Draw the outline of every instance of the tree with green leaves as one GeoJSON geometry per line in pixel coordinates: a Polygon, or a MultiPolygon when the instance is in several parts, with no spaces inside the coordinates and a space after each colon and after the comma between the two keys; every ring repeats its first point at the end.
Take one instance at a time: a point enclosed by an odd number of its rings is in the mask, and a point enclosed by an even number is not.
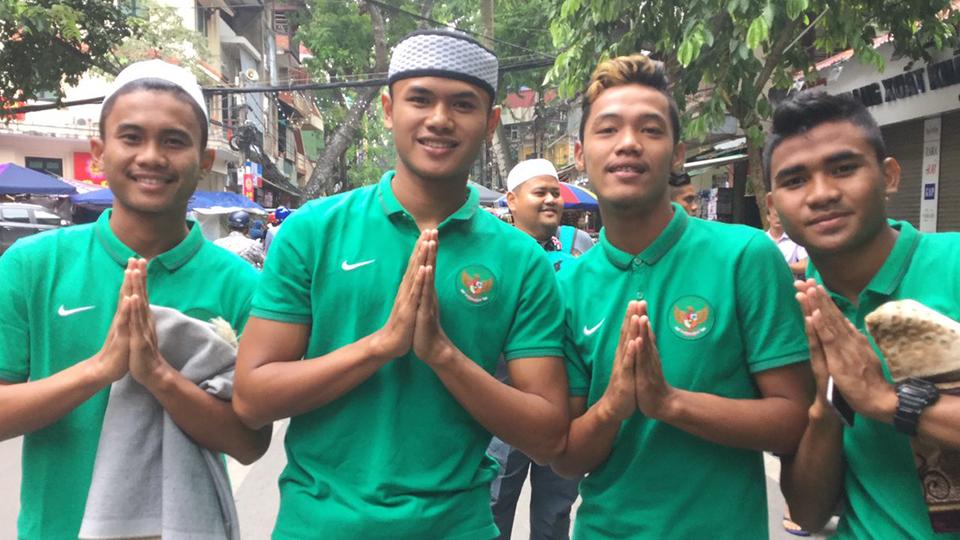
{"type": "MultiPolygon", "coordinates": [[[[556,45],[561,51],[550,74],[565,95],[572,95],[579,91],[594,67],[601,59],[644,51],[665,63],[674,85],[674,94],[681,108],[686,108],[684,140],[703,138],[710,129],[723,123],[726,114],[736,119],[747,137],[751,187],[757,195],[764,193],[761,177],[762,126],[772,113],[769,88],[787,89],[794,83],[795,74],[815,78],[815,55],[852,49],[856,57],[883,70],[884,61],[874,48],[874,40],[888,32],[893,39],[897,55],[929,59],[929,49],[956,46],[960,12],[951,9],[951,0],[783,0],[687,0],[683,2],[655,0],[639,3],[629,0],[563,0],[551,29],[556,45]]],[[[763,197],[757,196],[758,205],[762,205],[763,197]]]]}
{"type": "Polygon", "coordinates": [[[94,2],[83,0],[0,0],[0,72],[0,99],[6,103],[34,100],[44,94],[53,93],[62,101],[64,85],[75,85],[92,66],[109,73],[118,73],[120,66],[113,53],[115,47],[129,37],[136,35],[138,28],[131,20],[123,2],[94,2]]]}

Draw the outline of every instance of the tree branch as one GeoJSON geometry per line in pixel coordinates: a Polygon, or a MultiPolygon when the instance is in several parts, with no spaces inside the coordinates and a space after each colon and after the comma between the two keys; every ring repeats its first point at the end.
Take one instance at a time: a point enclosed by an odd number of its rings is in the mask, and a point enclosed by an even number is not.
{"type": "Polygon", "coordinates": [[[771,48],[769,53],[765,59],[763,68],[753,83],[756,91],[756,95],[760,95],[780,61],[788,44],[792,42],[797,24],[800,20],[799,17],[792,21],[788,22],[787,26],[780,31],[780,35],[771,48]]]}

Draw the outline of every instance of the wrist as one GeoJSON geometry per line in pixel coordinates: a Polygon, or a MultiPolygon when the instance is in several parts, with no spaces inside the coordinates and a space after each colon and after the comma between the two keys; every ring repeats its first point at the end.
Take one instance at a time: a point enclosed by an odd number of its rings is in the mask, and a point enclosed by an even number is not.
{"type": "Polygon", "coordinates": [[[605,393],[597,402],[594,406],[597,413],[597,417],[601,424],[606,425],[616,425],[618,426],[627,419],[618,414],[616,406],[611,403],[611,399],[605,393]]]}
{"type": "Polygon", "coordinates": [[[674,388],[670,388],[661,399],[659,405],[655,411],[652,411],[650,417],[663,422],[673,424],[677,423],[678,418],[683,414],[683,406],[681,396],[681,392],[674,388]]]}
{"type": "Polygon", "coordinates": [[[842,424],[838,415],[826,401],[818,396],[808,410],[808,422],[811,427],[818,426],[822,426],[828,428],[840,428],[842,424]]]}
{"type": "Polygon", "coordinates": [[[178,373],[164,361],[161,361],[147,371],[143,380],[139,381],[148,391],[155,395],[165,393],[174,385],[174,378],[178,373]]]}
{"type": "Polygon", "coordinates": [[[883,384],[883,387],[878,391],[871,394],[871,398],[862,412],[863,415],[878,421],[888,424],[892,424],[894,416],[897,410],[898,402],[898,398],[895,388],[889,384],[883,384]]]}
{"type": "Polygon", "coordinates": [[[98,390],[109,386],[123,376],[117,377],[99,354],[87,359],[83,362],[85,382],[90,385],[98,389],[98,390]]]}
{"type": "Polygon", "coordinates": [[[428,356],[430,357],[422,360],[436,370],[450,367],[457,361],[457,351],[453,345],[446,340],[443,344],[434,348],[428,356]]]}

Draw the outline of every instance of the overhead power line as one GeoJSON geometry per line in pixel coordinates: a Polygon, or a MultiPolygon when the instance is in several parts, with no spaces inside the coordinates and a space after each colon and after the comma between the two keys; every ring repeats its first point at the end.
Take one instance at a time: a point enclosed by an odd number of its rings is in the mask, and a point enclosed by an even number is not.
{"type": "MultiPolygon", "coordinates": [[[[202,87],[204,94],[221,95],[261,93],[273,93],[290,91],[321,90],[383,86],[388,81],[384,78],[372,78],[367,80],[351,81],[343,81],[327,83],[308,83],[279,86],[262,85],[239,87],[202,87]]],[[[77,100],[65,101],[60,104],[52,103],[29,105],[0,109],[0,120],[5,116],[83,105],[101,103],[104,96],[77,100]]],[[[520,71],[553,66],[553,58],[522,61],[502,66],[500,72],[520,71]]]]}

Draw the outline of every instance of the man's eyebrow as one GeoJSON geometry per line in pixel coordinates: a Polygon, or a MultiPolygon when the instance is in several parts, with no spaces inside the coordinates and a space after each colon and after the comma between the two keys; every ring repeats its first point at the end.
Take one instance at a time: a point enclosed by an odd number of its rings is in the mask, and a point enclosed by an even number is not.
{"type": "Polygon", "coordinates": [[[775,174],[775,179],[779,180],[785,177],[790,176],[801,173],[807,170],[806,166],[801,164],[789,167],[782,169],[775,174]]]}
{"type": "Polygon", "coordinates": [[[859,159],[863,157],[862,153],[849,150],[842,150],[844,151],[839,151],[828,156],[824,161],[828,164],[834,164],[838,162],[843,161],[854,159],[859,159]]]}

